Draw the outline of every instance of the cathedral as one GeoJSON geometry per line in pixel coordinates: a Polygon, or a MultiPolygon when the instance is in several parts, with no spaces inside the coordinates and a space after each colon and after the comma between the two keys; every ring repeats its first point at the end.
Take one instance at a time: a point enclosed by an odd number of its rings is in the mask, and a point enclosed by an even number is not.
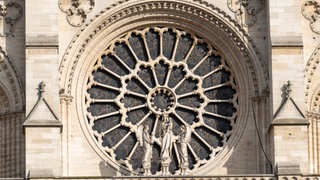
{"type": "Polygon", "coordinates": [[[320,0],[0,0],[0,180],[69,180],[128,179],[239,180],[320,180],[320,0]]]}

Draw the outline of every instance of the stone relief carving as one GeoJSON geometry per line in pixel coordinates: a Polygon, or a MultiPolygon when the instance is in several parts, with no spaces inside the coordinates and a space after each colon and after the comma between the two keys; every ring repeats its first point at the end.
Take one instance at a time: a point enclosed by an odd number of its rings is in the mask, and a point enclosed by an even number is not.
{"type": "Polygon", "coordinates": [[[23,14],[23,9],[21,5],[15,2],[10,2],[6,4],[0,4],[0,23],[2,27],[3,30],[0,34],[1,37],[6,37],[13,34],[15,30],[15,24],[22,18],[23,14]]]}
{"type": "Polygon", "coordinates": [[[264,8],[265,4],[265,0],[228,0],[228,6],[231,11],[235,13],[235,16],[239,24],[243,25],[244,26],[249,26],[253,25],[256,21],[257,20],[257,16],[264,8]]]}
{"type": "Polygon", "coordinates": [[[87,18],[87,14],[92,11],[93,8],[95,4],[95,1],[93,0],[59,0],[59,6],[62,11],[66,13],[66,18],[70,25],[75,26],[75,27],[80,26],[84,23],[87,18]]]}
{"type": "Polygon", "coordinates": [[[178,142],[180,145],[179,154],[181,175],[187,175],[189,172],[189,162],[188,157],[189,159],[188,152],[188,143],[190,142],[191,138],[191,130],[189,126],[181,125],[181,132],[179,137],[178,142]]]}
{"type": "Polygon", "coordinates": [[[320,34],[320,2],[316,0],[309,0],[311,1],[306,1],[302,6],[302,13],[305,18],[309,20],[310,28],[311,26],[312,31],[318,34],[320,34]]]}

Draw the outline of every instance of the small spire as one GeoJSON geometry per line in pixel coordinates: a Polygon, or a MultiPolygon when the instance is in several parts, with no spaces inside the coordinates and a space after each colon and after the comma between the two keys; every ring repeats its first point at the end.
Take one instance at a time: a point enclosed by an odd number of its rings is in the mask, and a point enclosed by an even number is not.
{"type": "Polygon", "coordinates": [[[38,93],[39,99],[43,97],[42,96],[45,91],[44,89],[46,85],[45,84],[42,80],[39,84],[37,90],[38,88],[38,93]]]}
{"type": "Polygon", "coordinates": [[[291,95],[292,90],[291,89],[292,84],[290,80],[289,79],[285,85],[285,90],[286,98],[289,98],[291,95]]]}

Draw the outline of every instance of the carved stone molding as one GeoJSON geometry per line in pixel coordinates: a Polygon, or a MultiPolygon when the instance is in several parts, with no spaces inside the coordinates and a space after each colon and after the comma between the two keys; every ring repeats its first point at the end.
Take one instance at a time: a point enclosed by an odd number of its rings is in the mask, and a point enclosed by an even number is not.
{"type": "Polygon", "coordinates": [[[95,1],[93,0],[59,0],[59,6],[62,11],[66,13],[66,17],[69,24],[76,27],[80,26],[85,22],[87,18],[87,14],[92,11],[93,8],[95,4],[95,1]]]}
{"type": "MultiPolygon", "coordinates": [[[[211,14],[209,14],[201,9],[186,4],[182,4],[178,2],[157,2],[142,3],[125,8],[119,11],[109,15],[100,25],[96,26],[97,29],[91,30],[90,34],[86,37],[81,37],[84,39],[81,43],[80,47],[82,47],[73,58],[72,71],[74,70],[82,53],[83,53],[90,42],[100,33],[108,26],[118,21],[131,16],[152,10],[157,10],[170,9],[182,13],[186,13],[191,14],[203,19],[203,21],[207,21],[213,24],[218,28],[223,30],[227,35],[237,46],[242,52],[246,58],[246,62],[248,66],[249,73],[254,77],[253,82],[256,94],[260,93],[263,90],[268,88],[267,82],[268,76],[268,72],[261,59],[258,57],[254,60],[250,56],[251,53],[257,51],[253,41],[240,25],[223,11],[211,4],[205,1],[201,0],[192,0],[196,3],[199,3],[209,9],[222,16],[234,26],[232,28],[226,25],[224,21],[219,20],[221,19],[216,18],[211,14]],[[258,60],[261,67],[260,72],[263,72],[264,76],[263,80],[258,80],[263,77],[258,77],[254,61],[257,61],[258,60]],[[245,44],[241,39],[241,37],[246,38],[246,42],[250,43],[252,50],[248,50],[248,44],[245,44]],[[233,33],[235,30],[242,35],[238,37],[237,33],[233,33]]],[[[71,52],[72,48],[79,38],[81,34],[91,23],[88,23],[80,29],[79,33],[76,34],[70,45],[65,53],[65,55],[60,65],[60,74],[62,74],[62,70],[66,65],[66,60],[71,52]]],[[[107,8],[98,15],[95,16],[95,19],[89,20],[92,22],[101,17],[107,11],[111,10],[113,8],[118,7],[122,4],[130,0],[121,0],[107,8]]],[[[68,84],[66,88],[67,94],[70,94],[74,72],[71,72],[69,77],[68,84]]],[[[264,4],[264,0],[260,3],[264,4]]]]}
{"type": "Polygon", "coordinates": [[[24,94],[21,82],[13,65],[10,61],[8,56],[6,52],[0,46],[0,75],[1,77],[0,82],[0,86],[2,86],[3,91],[6,95],[8,98],[8,103],[12,112],[18,111],[22,111],[24,107],[24,94]]]}
{"type": "Polygon", "coordinates": [[[231,11],[235,13],[235,16],[239,24],[243,25],[244,26],[249,26],[253,25],[256,21],[257,20],[257,16],[264,8],[265,4],[265,0],[228,0],[228,6],[231,11]]]}
{"type": "Polygon", "coordinates": [[[0,106],[0,115],[3,114],[8,113],[10,110],[8,98],[5,92],[1,87],[0,90],[0,103],[1,101],[0,106]]]}
{"type": "Polygon", "coordinates": [[[309,20],[309,23],[312,31],[318,34],[320,34],[320,2],[316,0],[308,0],[310,1],[306,1],[302,6],[302,13],[305,18],[309,20]]]}
{"type": "Polygon", "coordinates": [[[6,37],[13,34],[15,30],[15,24],[22,18],[23,14],[23,9],[21,5],[15,2],[10,2],[6,4],[0,4],[0,27],[1,25],[3,30],[4,31],[0,32],[0,36],[2,37],[6,37]]]}
{"type": "MultiPolygon", "coordinates": [[[[320,56],[320,45],[318,45],[318,46],[312,54],[306,65],[305,71],[306,75],[306,84],[305,101],[306,103],[311,102],[311,100],[313,93],[314,87],[311,86],[314,84],[311,84],[315,81],[319,81],[316,79],[314,80],[314,76],[317,72],[319,75],[320,68],[319,70],[320,56]]],[[[310,109],[312,106],[313,105],[310,105],[310,109]]]]}

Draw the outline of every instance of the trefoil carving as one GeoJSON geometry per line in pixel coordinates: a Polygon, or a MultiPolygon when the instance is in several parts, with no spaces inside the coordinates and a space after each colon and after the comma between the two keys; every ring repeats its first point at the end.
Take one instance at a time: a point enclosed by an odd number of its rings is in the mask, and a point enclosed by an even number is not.
{"type": "Polygon", "coordinates": [[[302,13],[305,18],[309,20],[309,23],[312,31],[318,34],[320,34],[320,2],[315,0],[311,0],[313,1],[306,1],[302,6],[302,13]]]}
{"type": "Polygon", "coordinates": [[[95,1],[93,0],[59,0],[59,6],[62,11],[66,13],[66,18],[69,24],[76,27],[80,26],[84,23],[87,18],[87,14],[91,12],[95,4],[95,1]]]}
{"type": "Polygon", "coordinates": [[[240,24],[244,26],[252,26],[257,20],[257,16],[264,8],[265,4],[265,0],[228,0],[228,6],[231,11],[235,14],[236,19],[238,22],[240,24]]]}
{"type": "Polygon", "coordinates": [[[13,34],[15,30],[15,25],[22,17],[23,13],[23,9],[21,5],[15,2],[9,2],[11,3],[4,4],[0,4],[0,25],[1,25],[3,30],[0,34],[1,37],[5,37],[9,36],[13,34]]]}

